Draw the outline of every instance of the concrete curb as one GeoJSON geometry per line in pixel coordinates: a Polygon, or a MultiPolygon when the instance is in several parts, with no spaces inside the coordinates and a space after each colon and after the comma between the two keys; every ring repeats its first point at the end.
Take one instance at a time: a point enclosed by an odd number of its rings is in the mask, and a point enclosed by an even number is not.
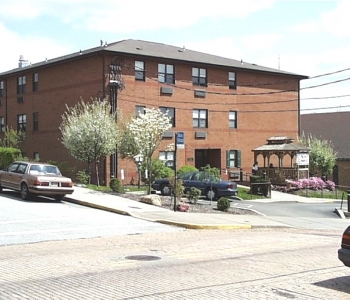
{"type": "Polygon", "coordinates": [[[227,230],[248,229],[252,229],[252,225],[243,225],[222,224],[218,225],[214,224],[193,224],[164,220],[156,220],[147,218],[121,210],[116,209],[83,201],[70,198],[65,198],[64,201],[65,201],[93,208],[107,211],[123,215],[125,215],[151,222],[157,222],[162,224],[175,226],[182,227],[188,229],[200,229],[227,230]]]}
{"type": "Polygon", "coordinates": [[[181,227],[188,229],[208,229],[223,230],[227,230],[246,229],[252,229],[252,225],[232,225],[219,224],[221,225],[209,224],[202,225],[185,223],[163,220],[158,220],[157,222],[168,225],[171,225],[181,227]]]}
{"type": "Polygon", "coordinates": [[[65,198],[64,201],[73,203],[89,207],[94,208],[111,212],[124,215],[131,216],[132,216],[131,214],[125,211],[112,208],[87,202],[70,198],[65,198]]]}

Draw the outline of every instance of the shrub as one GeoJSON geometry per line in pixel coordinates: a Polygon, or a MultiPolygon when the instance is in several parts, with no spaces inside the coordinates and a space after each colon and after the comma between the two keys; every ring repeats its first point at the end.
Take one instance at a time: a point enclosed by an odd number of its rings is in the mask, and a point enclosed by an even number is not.
{"type": "Polygon", "coordinates": [[[192,203],[196,204],[198,200],[201,195],[201,190],[198,189],[194,187],[191,187],[191,188],[186,195],[187,199],[192,203]]]}
{"type": "Polygon", "coordinates": [[[228,210],[230,207],[230,202],[227,198],[223,197],[221,197],[217,202],[217,206],[218,210],[223,211],[228,211],[228,210]]]}
{"type": "Polygon", "coordinates": [[[332,191],[334,191],[335,187],[335,183],[329,180],[328,179],[325,183],[321,178],[317,177],[311,177],[307,179],[301,179],[297,181],[291,181],[291,186],[297,189],[311,189],[316,191],[321,189],[321,190],[326,188],[332,191]]]}
{"type": "Polygon", "coordinates": [[[18,159],[24,159],[21,157],[21,153],[20,149],[14,148],[6,148],[0,147],[0,169],[4,169],[10,165],[13,162],[18,159]]]}
{"type": "Polygon", "coordinates": [[[181,179],[177,179],[176,186],[176,191],[175,188],[175,177],[171,177],[170,179],[169,177],[169,183],[173,192],[173,194],[175,194],[178,199],[181,199],[185,188],[183,185],[183,180],[181,179]]]}
{"type": "Polygon", "coordinates": [[[218,181],[220,178],[220,170],[218,168],[214,167],[210,167],[210,166],[208,163],[203,169],[204,172],[210,176],[208,177],[213,177],[217,179],[218,181]]]}
{"type": "Polygon", "coordinates": [[[183,166],[177,170],[177,175],[179,175],[189,172],[198,171],[198,169],[193,166],[189,165],[185,165],[183,166]]]}
{"type": "Polygon", "coordinates": [[[152,169],[150,173],[148,169],[148,178],[145,177],[145,173],[147,166],[145,160],[142,164],[141,167],[142,179],[141,179],[145,184],[149,184],[149,180],[152,182],[157,179],[162,178],[169,178],[173,176],[174,176],[174,170],[173,170],[165,165],[165,163],[161,160],[156,158],[152,158],[152,169]]]}
{"type": "Polygon", "coordinates": [[[89,176],[88,172],[84,171],[78,171],[76,175],[76,179],[77,179],[79,183],[84,184],[88,184],[90,180],[90,176],[89,176]]]}
{"type": "Polygon", "coordinates": [[[110,188],[111,188],[113,192],[115,192],[119,193],[123,191],[123,187],[119,179],[115,178],[112,178],[110,181],[110,188]]]}

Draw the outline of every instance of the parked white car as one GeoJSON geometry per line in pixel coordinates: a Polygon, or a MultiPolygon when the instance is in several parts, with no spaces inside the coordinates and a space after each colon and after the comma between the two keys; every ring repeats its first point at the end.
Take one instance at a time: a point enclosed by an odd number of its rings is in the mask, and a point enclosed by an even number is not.
{"type": "Polygon", "coordinates": [[[63,177],[58,167],[54,165],[44,163],[21,161],[15,161],[4,170],[0,170],[0,192],[4,188],[19,191],[22,199],[26,200],[30,199],[33,194],[51,197],[58,201],[62,200],[66,194],[72,194],[74,190],[72,181],[69,177],[63,177]]]}

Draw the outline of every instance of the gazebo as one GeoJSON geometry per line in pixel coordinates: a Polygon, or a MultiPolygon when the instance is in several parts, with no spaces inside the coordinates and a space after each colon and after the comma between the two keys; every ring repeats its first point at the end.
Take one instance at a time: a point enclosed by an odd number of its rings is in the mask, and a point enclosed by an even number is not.
{"type": "MultiPolygon", "coordinates": [[[[266,175],[270,180],[272,184],[285,184],[287,180],[298,180],[304,178],[309,178],[309,148],[294,143],[294,139],[292,138],[281,136],[275,136],[267,139],[267,144],[251,150],[254,154],[254,161],[259,161],[259,156],[263,156],[263,166],[259,166],[258,175],[266,175]],[[271,163],[271,159],[273,155],[277,156],[278,165],[274,167],[271,163]]],[[[272,160],[276,161],[276,157],[272,160]]]]}

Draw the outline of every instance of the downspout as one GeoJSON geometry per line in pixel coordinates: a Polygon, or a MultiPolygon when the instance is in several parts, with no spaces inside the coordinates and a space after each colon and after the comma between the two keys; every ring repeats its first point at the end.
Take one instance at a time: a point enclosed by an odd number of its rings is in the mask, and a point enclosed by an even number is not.
{"type": "MultiPolygon", "coordinates": [[[[99,52],[96,54],[102,58],[102,99],[104,99],[106,98],[105,81],[105,56],[103,52],[102,54],[99,52]]],[[[107,184],[107,168],[108,170],[107,161],[105,157],[103,167],[104,168],[103,172],[100,171],[100,175],[102,173],[103,175],[103,181],[106,186],[107,184]]],[[[102,165],[101,163],[100,165],[102,165]]]]}
{"type": "Polygon", "coordinates": [[[300,80],[298,80],[298,137],[302,136],[301,135],[301,124],[300,109],[300,80]]]}
{"type": "Polygon", "coordinates": [[[7,79],[3,80],[5,81],[5,128],[7,128],[8,124],[8,94],[7,83],[7,79]]]}

